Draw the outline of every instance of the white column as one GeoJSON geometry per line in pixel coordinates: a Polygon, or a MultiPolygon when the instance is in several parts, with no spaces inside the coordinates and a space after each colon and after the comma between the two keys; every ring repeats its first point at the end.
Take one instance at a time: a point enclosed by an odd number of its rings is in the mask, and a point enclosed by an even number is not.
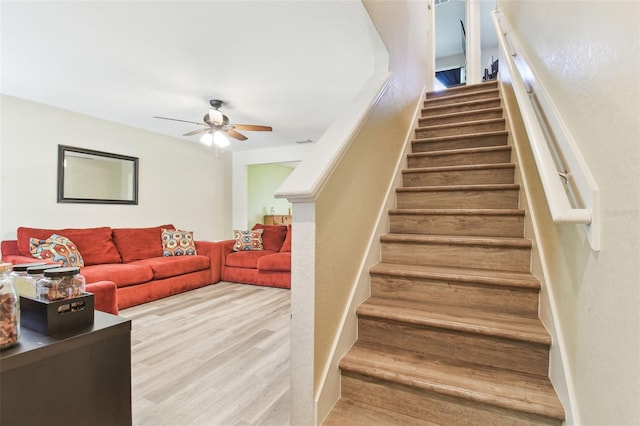
{"type": "Polygon", "coordinates": [[[314,352],[315,348],[315,249],[315,202],[299,202],[290,199],[293,204],[292,245],[292,253],[304,253],[304,255],[292,256],[291,274],[291,309],[290,368],[291,398],[290,419],[291,425],[317,425],[316,412],[316,406],[314,398],[315,384],[314,352]]]}
{"type": "Polygon", "coordinates": [[[467,0],[466,3],[466,81],[467,84],[476,84],[481,82],[482,75],[481,58],[481,4],[480,0],[467,0]]]}

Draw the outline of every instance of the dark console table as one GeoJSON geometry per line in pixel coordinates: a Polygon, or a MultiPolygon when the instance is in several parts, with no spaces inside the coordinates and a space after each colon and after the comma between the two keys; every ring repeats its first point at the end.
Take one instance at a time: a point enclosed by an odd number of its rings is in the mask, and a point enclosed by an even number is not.
{"type": "Polygon", "coordinates": [[[132,425],[131,396],[131,320],[101,312],[95,311],[94,326],[53,336],[45,336],[22,326],[19,344],[0,352],[0,426],[21,425],[66,425],[132,425]]]}

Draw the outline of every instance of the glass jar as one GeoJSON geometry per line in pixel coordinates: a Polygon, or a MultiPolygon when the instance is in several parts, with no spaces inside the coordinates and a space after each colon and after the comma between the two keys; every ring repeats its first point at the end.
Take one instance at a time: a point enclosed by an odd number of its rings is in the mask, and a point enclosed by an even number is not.
{"type": "Polygon", "coordinates": [[[40,279],[44,277],[44,271],[50,269],[56,269],[61,267],[61,265],[56,263],[52,263],[48,264],[43,264],[32,266],[27,267],[26,274],[23,281],[25,285],[24,288],[25,294],[21,293],[22,288],[17,288],[19,294],[33,298],[36,298],[37,283],[40,279]]]}
{"type": "Polygon", "coordinates": [[[20,335],[20,312],[19,299],[16,292],[9,274],[11,270],[12,265],[7,263],[2,263],[0,266],[0,350],[11,346],[18,342],[20,335]]]}
{"type": "Polygon", "coordinates": [[[86,289],[85,278],[79,274],[79,268],[75,267],[67,267],[63,268],[58,268],[48,269],[44,271],[44,277],[37,281],[36,297],[41,300],[53,301],[74,298],[84,294],[86,289]]]}
{"type": "Polygon", "coordinates": [[[28,277],[27,269],[34,266],[40,266],[45,265],[42,261],[37,263],[30,263],[13,265],[10,275],[14,288],[18,295],[29,296],[27,297],[35,298],[36,284],[37,280],[33,280],[28,277]]]}

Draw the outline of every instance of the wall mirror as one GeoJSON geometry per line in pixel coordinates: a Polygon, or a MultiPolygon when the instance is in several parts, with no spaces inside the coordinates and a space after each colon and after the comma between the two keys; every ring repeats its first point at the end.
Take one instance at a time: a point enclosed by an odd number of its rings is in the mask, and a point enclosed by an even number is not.
{"type": "Polygon", "coordinates": [[[130,204],[138,204],[138,158],[110,153],[62,145],[58,145],[58,202],[63,203],[130,204]]]}

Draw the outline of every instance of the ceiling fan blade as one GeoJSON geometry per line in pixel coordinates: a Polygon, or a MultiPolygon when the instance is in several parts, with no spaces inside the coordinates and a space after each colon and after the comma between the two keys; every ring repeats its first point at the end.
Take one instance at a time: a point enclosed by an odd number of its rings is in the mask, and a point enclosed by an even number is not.
{"type": "Polygon", "coordinates": [[[202,129],[197,129],[190,132],[184,134],[183,136],[192,136],[198,134],[207,132],[211,130],[210,128],[200,128],[202,129]]]}
{"type": "Polygon", "coordinates": [[[272,131],[272,127],[268,126],[257,125],[241,124],[232,124],[232,126],[236,129],[240,130],[255,131],[272,131]]]}
{"type": "Polygon", "coordinates": [[[153,116],[153,118],[169,120],[174,121],[189,123],[199,125],[207,125],[205,124],[200,122],[196,122],[178,119],[163,117],[157,116],[153,116]]]}
{"type": "Polygon", "coordinates": [[[229,130],[224,130],[225,133],[231,137],[232,137],[238,140],[243,141],[247,139],[247,137],[232,129],[227,129],[229,130]]]}

